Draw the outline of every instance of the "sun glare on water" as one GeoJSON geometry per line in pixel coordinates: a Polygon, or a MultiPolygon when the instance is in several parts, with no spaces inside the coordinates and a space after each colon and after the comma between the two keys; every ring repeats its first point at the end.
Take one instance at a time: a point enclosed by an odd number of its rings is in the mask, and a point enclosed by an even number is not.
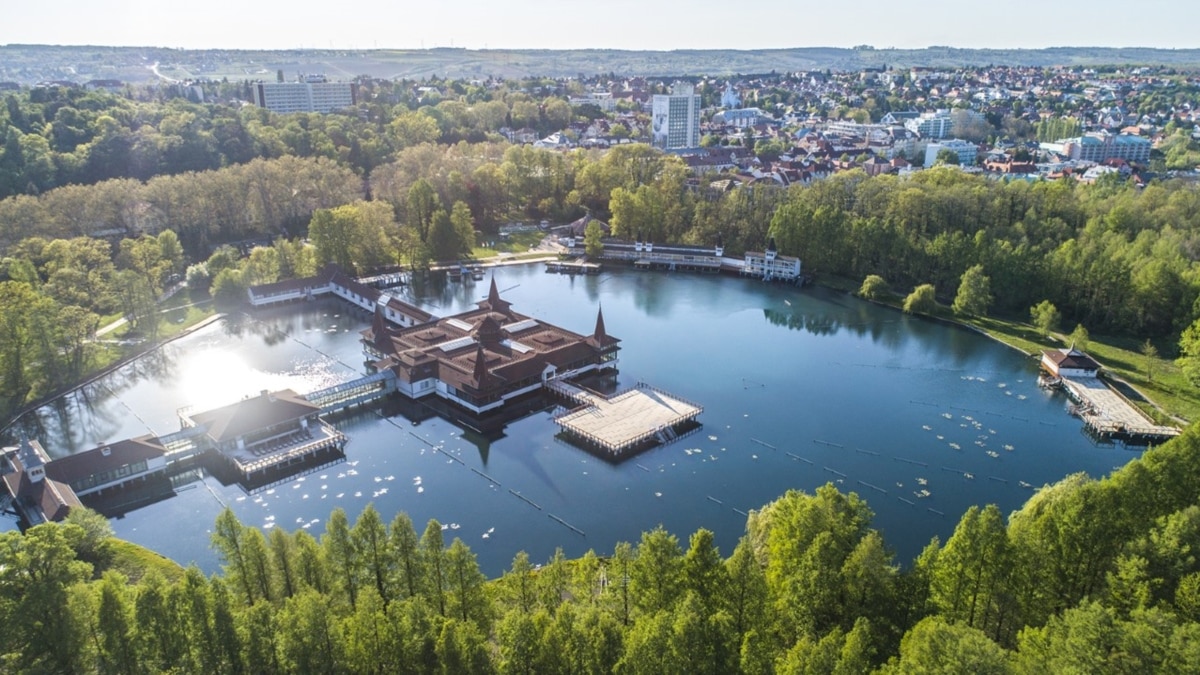
{"type": "Polygon", "coordinates": [[[188,354],[181,370],[180,390],[186,394],[189,403],[195,410],[205,410],[224,405],[258,393],[262,390],[277,390],[295,386],[288,377],[275,373],[267,373],[252,367],[239,354],[219,348],[212,348],[188,354]]]}

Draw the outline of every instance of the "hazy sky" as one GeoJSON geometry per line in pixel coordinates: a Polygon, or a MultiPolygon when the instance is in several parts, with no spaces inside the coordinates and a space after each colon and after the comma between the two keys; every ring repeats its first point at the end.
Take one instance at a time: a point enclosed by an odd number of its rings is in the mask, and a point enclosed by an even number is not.
{"type": "Polygon", "coordinates": [[[0,0],[0,44],[17,43],[161,46],[183,48],[410,48],[444,46],[479,48],[751,49],[758,48],[873,45],[877,47],[919,48],[934,45],[965,47],[1132,46],[1175,48],[1200,48],[1200,3],[1154,0],[1133,3],[1114,0],[849,0],[758,0],[754,1],[678,0],[349,0],[337,1],[223,0],[0,0]]]}

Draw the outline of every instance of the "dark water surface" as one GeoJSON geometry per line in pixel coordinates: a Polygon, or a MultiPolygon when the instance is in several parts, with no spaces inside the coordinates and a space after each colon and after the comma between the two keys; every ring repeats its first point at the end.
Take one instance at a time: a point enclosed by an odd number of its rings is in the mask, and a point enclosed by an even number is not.
{"type": "MultiPolygon", "coordinates": [[[[253,494],[209,476],[181,482],[175,495],[129,512],[112,522],[118,535],[210,572],[219,566],[208,545],[213,521],[225,503],[247,524],[322,532],[330,510],[340,505],[352,520],[371,501],[387,521],[406,510],[420,531],[434,517],[472,548],[486,573],[498,575],[521,549],[542,562],[560,545],[570,557],[592,548],[601,554],[661,523],[684,541],[698,527],[710,527],[727,555],[745,528],[743,515],[791,489],[812,490],[830,480],[865,497],[898,561],[906,565],[934,535],[948,536],[967,506],[992,502],[1008,513],[1033,493],[1020,483],[1038,486],[1081,470],[1099,476],[1137,456],[1128,450],[1093,446],[1065,410],[1065,399],[1037,389],[1035,361],[973,332],[910,317],[822,289],[798,289],[733,278],[612,271],[580,279],[543,273],[540,264],[497,269],[496,281],[515,310],[587,334],[602,303],[608,332],[622,339],[620,385],[642,380],[705,406],[700,432],[614,466],[559,441],[548,409],[507,425],[503,437],[489,443],[437,417],[414,424],[403,416],[384,417],[372,407],[334,421],[349,436],[345,461],[253,494]],[[429,444],[444,445],[462,464],[430,450],[429,444]],[[583,537],[549,517],[551,513],[587,534],[583,537]],[[512,489],[542,507],[540,511],[509,493],[512,489]]],[[[370,318],[333,300],[278,308],[204,328],[36,413],[44,445],[55,457],[143,433],[166,434],[178,428],[176,409],[190,404],[200,411],[269,389],[315,390],[362,374],[358,332],[370,318]]],[[[487,287],[482,282],[399,292],[439,316],[462,311],[484,296],[487,287]]]]}

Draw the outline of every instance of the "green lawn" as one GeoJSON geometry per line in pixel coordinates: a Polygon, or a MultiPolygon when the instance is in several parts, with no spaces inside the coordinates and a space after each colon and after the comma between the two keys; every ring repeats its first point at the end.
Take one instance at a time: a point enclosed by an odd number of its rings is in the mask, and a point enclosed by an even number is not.
{"type": "Polygon", "coordinates": [[[184,569],[177,563],[153,551],[131,542],[114,537],[109,540],[112,552],[112,558],[108,568],[119,572],[128,578],[131,583],[135,583],[151,570],[157,570],[170,584],[183,578],[184,569]]]}
{"type": "Polygon", "coordinates": [[[536,230],[534,231],[514,233],[506,237],[502,237],[498,235],[485,235],[480,238],[479,244],[473,250],[472,255],[477,259],[484,259],[494,257],[501,253],[527,253],[531,247],[537,246],[546,234],[536,230]]]}

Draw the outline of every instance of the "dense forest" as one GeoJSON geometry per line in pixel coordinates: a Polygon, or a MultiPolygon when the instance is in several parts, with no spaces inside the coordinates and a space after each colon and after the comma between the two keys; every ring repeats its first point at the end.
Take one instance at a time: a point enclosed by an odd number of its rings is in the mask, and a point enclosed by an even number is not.
{"type": "Polygon", "coordinates": [[[858,496],[827,485],[812,494],[792,491],[749,516],[745,535],[727,558],[715,548],[711,531],[698,530],[686,542],[658,527],[637,541],[569,561],[560,554],[537,565],[521,552],[501,579],[486,580],[468,546],[431,520],[420,534],[404,512],[388,523],[369,505],[352,524],[340,509],[333,512],[319,541],[306,532],[243,526],[228,509],[218,517],[211,536],[224,570],[208,578],[196,567],[149,571],[126,564],[117,572],[106,521],[95,514],[76,512],[67,522],[0,534],[0,668],[7,672],[492,673],[894,673],[1197,672],[1200,664],[1200,432],[1195,428],[1099,481],[1078,474],[1041,489],[1007,519],[995,506],[971,507],[945,542],[933,541],[902,570],[871,523],[872,513],[858,496]]]}

